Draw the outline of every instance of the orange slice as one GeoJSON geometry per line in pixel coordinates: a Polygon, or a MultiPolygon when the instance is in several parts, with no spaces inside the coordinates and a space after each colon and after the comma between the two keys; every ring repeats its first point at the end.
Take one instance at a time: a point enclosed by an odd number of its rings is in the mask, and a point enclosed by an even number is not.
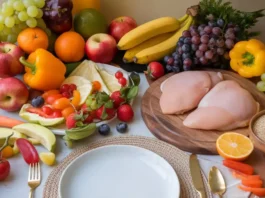
{"type": "Polygon", "coordinates": [[[233,132],[227,132],[218,137],[218,138],[216,142],[217,152],[218,150],[219,155],[226,159],[229,159],[238,161],[242,161],[246,159],[252,152],[254,148],[253,144],[249,138],[241,134],[233,132]]]}

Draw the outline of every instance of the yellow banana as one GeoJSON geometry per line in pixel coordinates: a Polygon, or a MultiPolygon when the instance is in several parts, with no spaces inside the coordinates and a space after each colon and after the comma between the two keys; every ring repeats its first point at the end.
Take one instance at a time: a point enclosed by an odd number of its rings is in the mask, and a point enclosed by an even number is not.
{"type": "Polygon", "coordinates": [[[134,58],[134,62],[138,64],[148,64],[149,62],[156,61],[161,59],[165,56],[173,52],[176,47],[176,44],[179,39],[182,35],[182,32],[189,29],[193,21],[193,16],[192,18],[190,15],[185,24],[180,30],[176,31],[174,35],[168,39],[156,45],[143,50],[136,54],[134,58]]]}
{"type": "Polygon", "coordinates": [[[118,50],[126,50],[134,47],[151,38],[164,33],[171,32],[178,30],[180,27],[180,23],[178,19],[171,17],[163,17],[153,20],[141,25],[125,34],[120,40],[117,45],[118,50]]]}
{"type": "Polygon", "coordinates": [[[126,63],[133,62],[133,59],[136,54],[141,51],[145,49],[153,46],[162,42],[171,37],[174,33],[170,32],[171,33],[165,33],[154,37],[130,49],[128,49],[124,55],[123,60],[126,63]]]}

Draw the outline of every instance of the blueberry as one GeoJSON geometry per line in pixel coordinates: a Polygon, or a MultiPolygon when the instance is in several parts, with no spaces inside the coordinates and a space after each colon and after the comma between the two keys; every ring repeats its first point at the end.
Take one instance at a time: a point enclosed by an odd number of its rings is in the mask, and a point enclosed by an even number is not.
{"type": "Polygon", "coordinates": [[[116,126],[116,130],[121,133],[125,133],[126,132],[128,127],[127,123],[122,122],[122,123],[117,124],[116,126]]]}
{"type": "Polygon", "coordinates": [[[98,131],[101,135],[106,136],[110,133],[110,129],[109,125],[105,124],[103,124],[99,126],[98,131]]]}
{"type": "Polygon", "coordinates": [[[39,107],[43,105],[44,104],[44,100],[42,96],[38,96],[34,98],[33,98],[31,102],[32,106],[35,107],[39,107]]]}
{"type": "Polygon", "coordinates": [[[217,20],[217,24],[219,27],[223,27],[224,25],[224,20],[223,19],[219,19],[217,20]]]}

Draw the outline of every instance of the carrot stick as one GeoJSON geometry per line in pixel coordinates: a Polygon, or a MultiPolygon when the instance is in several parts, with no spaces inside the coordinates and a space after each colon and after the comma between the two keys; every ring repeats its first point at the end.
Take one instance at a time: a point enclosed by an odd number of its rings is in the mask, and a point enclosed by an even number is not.
{"type": "Polygon", "coordinates": [[[249,187],[257,188],[261,188],[263,184],[263,182],[264,181],[255,179],[253,180],[247,179],[243,179],[242,182],[243,185],[249,187]]]}
{"type": "Polygon", "coordinates": [[[252,175],[254,173],[254,169],[253,167],[249,165],[244,163],[231,160],[225,159],[227,160],[223,160],[223,165],[234,170],[241,172],[248,175],[252,175]]]}
{"type": "Polygon", "coordinates": [[[244,191],[251,192],[255,195],[258,196],[265,196],[265,188],[254,188],[241,185],[239,185],[238,188],[244,191]]]}
{"type": "Polygon", "coordinates": [[[255,179],[260,180],[260,178],[261,180],[260,175],[249,175],[242,173],[238,171],[234,171],[233,169],[232,173],[233,177],[237,179],[244,180],[242,179],[247,179],[254,180],[255,179]]]}
{"type": "Polygon", "coordinates": [[[11,128],[17,125],[22,124],[25,122],[15,119],[4,116],[0,116],[0,127],[4,127],[11,128]]]}

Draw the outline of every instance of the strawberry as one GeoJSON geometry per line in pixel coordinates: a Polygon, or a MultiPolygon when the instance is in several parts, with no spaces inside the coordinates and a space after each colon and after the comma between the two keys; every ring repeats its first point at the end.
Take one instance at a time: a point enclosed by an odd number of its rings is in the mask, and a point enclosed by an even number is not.
{"type": "Polygon", "coordinates": [[[96,115],[96,111],[95,110],[93,111],[87,112],[87,114],[85,118],[84,123],[88,124],[93,122],[93,121],[97,116],[96,115]]]}
{"type": "Polygon", "coordinates": [[[124,104],[120,106],[117,110],[117,115],[118,119],[124,122],[128,122],[132,120],[134,116],[134,113],[132,107],[128,104],[124,104]]]}
{"type": "Polygon", "coordinates": [[[121,95],[120,91],[116,91],[112,93],[110,97],[112,100],[114,104],[114,107],[117,108],[123,103],[125,102],[125,99],[121,97],[121,95]]]}
{"type": "Polygon", "coordinates": [[[82,109],[83,113],[87,113],[88,112],[88,108],[85,102],[81,107],[81,111],[82,109]]]}
{"type": "Polygon", "coordinates": [[[103,105],[98,109],[96,111],[96,115],[98,119],[103,120],[108,120],[114,117],[116,113],[116,112],[114,108],[107,108],[103,105]]]}
{"type": "Polygon", "coordinates": [[[162,64],[158,62],[153,62],[149,63],[149,64],[147,68],[147,72],[149,77],[154,80],[159,78],[164,75],[164,68],[162,64]]]}
{"type": "Polygon", "coordinates": [[[77,114],[73,113],[69,115],[66,120],[66,125],[68,129],[75,128],[76,126],[77,119],[76,121],[75,116],[77,114]]]}

